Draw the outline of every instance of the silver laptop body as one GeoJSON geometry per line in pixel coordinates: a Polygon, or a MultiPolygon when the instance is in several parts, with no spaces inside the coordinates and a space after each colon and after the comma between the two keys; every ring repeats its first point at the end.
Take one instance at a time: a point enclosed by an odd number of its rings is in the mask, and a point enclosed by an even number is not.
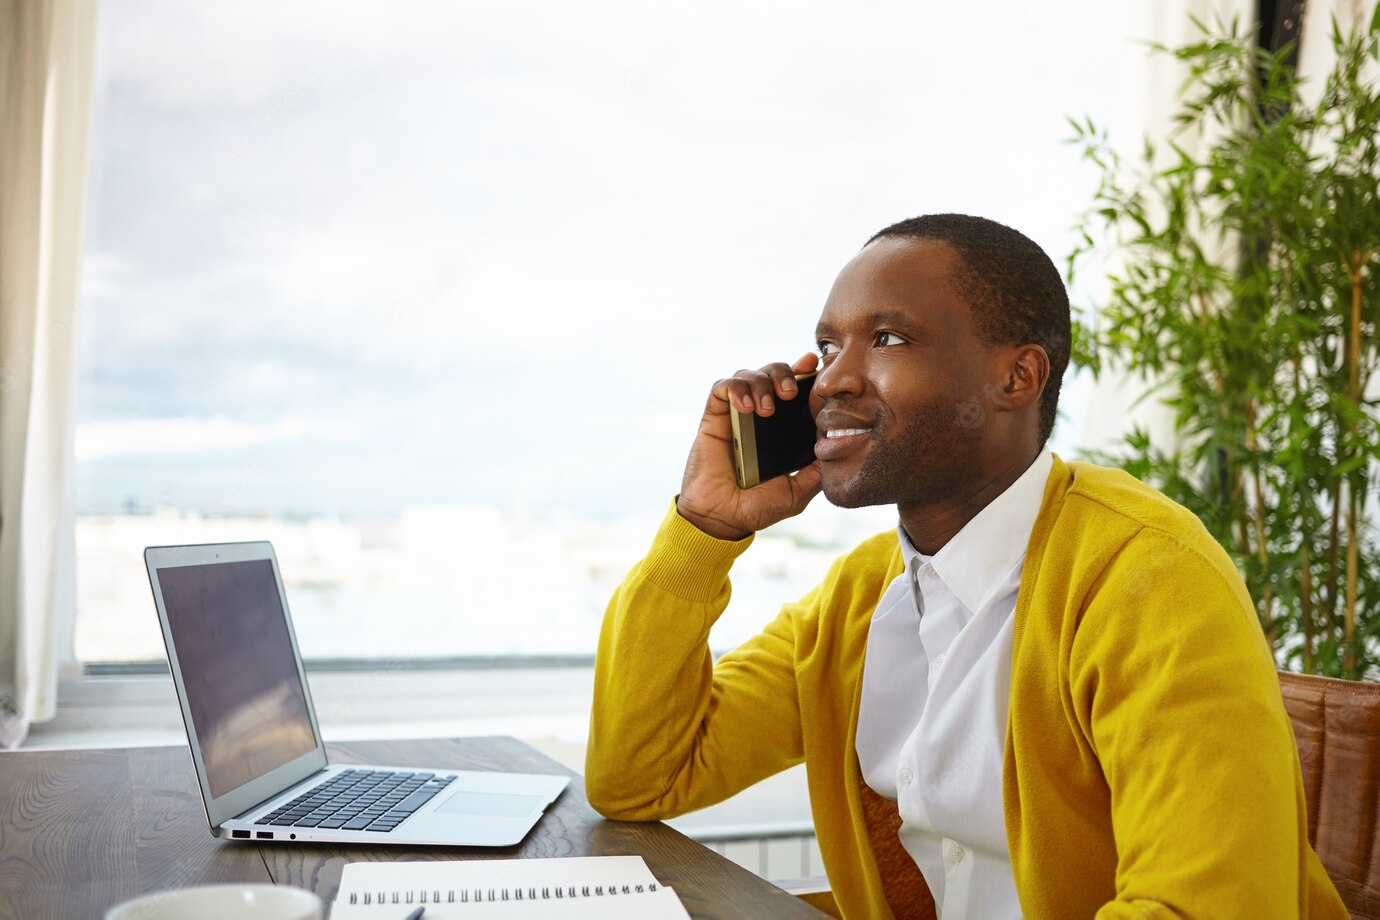
{"type": "Polygon", "coordinates": [[[518,844],[569,782],[567,776],[328,764],[294,632],[278,563],[267,541],[146,548],[145,560],[200,788],[213,835],[226,838],[320,843],[503,846],[518,844]],[[352,800],[368,806],[343,821],[353,806],[348,804],[324,818],[319,813],[332,807],[326,793],[347,786],[366,790],[352,800]]]}

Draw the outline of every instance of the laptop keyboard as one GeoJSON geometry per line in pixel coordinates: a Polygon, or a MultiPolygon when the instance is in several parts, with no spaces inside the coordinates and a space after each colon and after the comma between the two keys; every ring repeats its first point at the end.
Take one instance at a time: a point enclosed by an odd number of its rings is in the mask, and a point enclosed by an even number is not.
{"type": "Polygon", "coordinates": [[[258,825],[307,827],[382,832],[390,832],[429,800],[453,781],[453,776],[438,776],[429,772],[406,772],[382,770],[350,769],[339,773],[328,782],[314,788],[256,821],[258,825]]]}

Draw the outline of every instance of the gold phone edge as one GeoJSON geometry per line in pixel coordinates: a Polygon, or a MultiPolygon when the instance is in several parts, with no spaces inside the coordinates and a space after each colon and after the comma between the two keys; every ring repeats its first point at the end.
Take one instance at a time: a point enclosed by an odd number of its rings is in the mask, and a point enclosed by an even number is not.
{"type": "Polygon", "coordinates": [[[739,489],[746,489],[756,485],[760,480],[755,438],[755,426],[752,420],[755,416],[751,413],[743,413],[735,409],[730,409],[733,441],[732,451],[734,459],[735,475],[739,489]]]}

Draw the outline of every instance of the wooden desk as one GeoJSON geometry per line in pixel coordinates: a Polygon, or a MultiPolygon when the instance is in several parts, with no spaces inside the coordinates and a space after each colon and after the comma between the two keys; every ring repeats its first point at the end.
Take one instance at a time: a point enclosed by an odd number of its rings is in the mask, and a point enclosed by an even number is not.
{"type": "Polygon", "coordinates": [[[677,892],[695,918],[820,918],[821,913],[665,825],[605,821],[588,806],[579,777],[518,740],[504,737],[443,740],[377,741],[328,745],[332,760],[412,766],[564,773],[576,777],[520,846],[504,848],[388,848],[240,843],[211,837],[187,749],[179,747],[0,754],[0,918],[76,920],[101,917],[108,906],[140,894],[173,887],[235,881],[269,881],[307,887],[329,902],[337,893],[343,864],[359,860],[548,857],[633,854],[643,856],[654,875],[677,892]]]}

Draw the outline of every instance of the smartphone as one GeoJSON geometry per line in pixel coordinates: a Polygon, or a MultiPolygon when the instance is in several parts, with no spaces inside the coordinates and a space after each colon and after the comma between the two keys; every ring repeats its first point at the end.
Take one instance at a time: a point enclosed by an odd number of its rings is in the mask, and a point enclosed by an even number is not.
{"type": "Polygon", "coordinates": [[[817,434],[809,398],[815,374],[797,375],[798,391],[794,399],[786,400],[774,395],[775,411],[770,417],[733,410],[731,414],[735,470],[738,486],[745,489],[772,478],[799,470],[815,460],[814,447],[817,434]]]}

